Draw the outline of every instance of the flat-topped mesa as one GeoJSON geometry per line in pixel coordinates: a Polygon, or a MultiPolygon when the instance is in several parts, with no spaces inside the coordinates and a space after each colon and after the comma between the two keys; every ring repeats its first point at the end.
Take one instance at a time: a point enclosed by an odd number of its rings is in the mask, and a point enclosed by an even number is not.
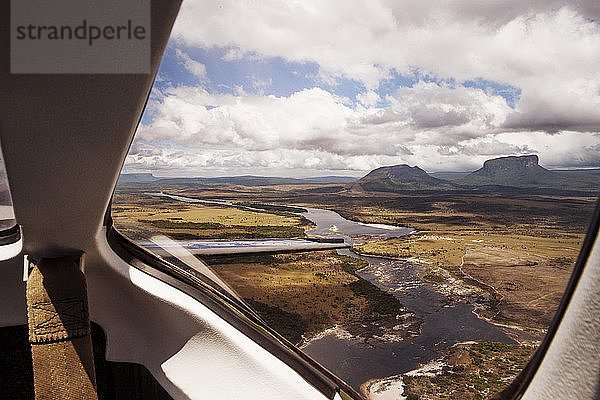
{"type": "Polygon", "coordinates": [[[491,172],[501,170],[510,170],[529,169],[539,167],[539,159],[537,155],[527,155],[525,156],[514,156],[502,157],[485,161],[481,170],[486,170],[491,172]]]}
{"type": "Polygon", "coordinates": [[[457,183],[469,186],[494,185],[520,187],[553,187],[556,183],[557,177],[555,173],[544,168],[539,165],[539,159],[537,155],[527,155],[525,156],[516,156],[502,157],[485,161],[483,167],[476,171],[456,181],[457,183]]]}
{"type": "Polygon", "coordinates": [[[531,189],[576,190],[596,193],[600,187],[598,181],[598,172],[574,171],[551,171],[539,165],[539,159],[537,155],[525,155],[501,157],[485,161],[482,168],[451,181],[436,178],[417,166],[412,167],[405,164],[381,167],[373,170],[362,178],[346,186],[346,189],[355,192],[393,192],[416,191],[496,190],[508,190],[507,188],[531,189]]]}

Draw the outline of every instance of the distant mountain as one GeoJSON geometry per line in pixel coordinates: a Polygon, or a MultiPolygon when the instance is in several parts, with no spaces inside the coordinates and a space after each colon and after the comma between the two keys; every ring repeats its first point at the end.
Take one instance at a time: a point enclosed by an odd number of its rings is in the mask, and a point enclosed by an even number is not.
{"type": "Polygon", "coordinates": [[[411,167],[405,164],[402,165],[388,166],[375,169],[362,178],[355,182],[348,185],[348,189],[354,191],[387,191],[392,192],[410,190],[446,190],[456,188],[453,184],[447,181],[433,177],[417,166],[411,167]]]}
{"type": "Polygon", "coordinates": [[[377,191],[394,192],[410,190],[450,190],[509,191],[518,189],[528,191],[533,188],[547,192],[556,190],[592,193],[600,192],[600,170],[573,170],[553,171],[540,167],[537,155],[505,157],[487,160],[481,169],[474,172],[441,172],[430,174],[416,166],[399,165],[377,168],[358,180],[352,177],[332,176],[301,178],[272,177],[247,175],[241,176],[202,178],[158,178],[149,173],[120,174],[119,187],[135,190],[142,188],[148,190],[159,189],[168,186],[214,187],[229,186],[265,186],[288,185],[307,185],[306,191],[312,193],[333,193],[345,189],[355,191],[377,191]]]}
{"type": "Polygon", "coordinates": [[[119,180],[119,184],[146,184],[150,183],[156,186],[166,185],[205,186],[230,186],[234,185],[247,186],[263,186],[286,185],[307,185],[320,184],[324,185],[333,184],[340,185],[357,180],[354,177],[332,176],[302,178],[274,177],[245,175],[247,176],[215,177],[208,178],[194,177],[158,178],[150,174],[122,174],[119,180]]]}
{"type": "Polygon", "coordinates": [[[579,190],[590,191],[600,193],[600,169],[580,169],[576,170],[563,170],[553,171],[560,176],[561,178],[562,185],[572,190],[579,190]]]}
{"type": "Polygon", "coordinates": [[[458,190],[464,191],[474,190],[493,193],[517,191],[544,194],[551,194],[559,191],[563,193],[569,192],[575,195],[579,193],[594,194],[600,192],[600,170],[576,170],[552,171],[540,166],[538,156],[534,155],[503,157],[487,160],[479,170],[470,173],[466,172],[440,172],[433,176],[417,166],[400,165],[381,167],[372,171],[359,180],[346,185],[346,189],[353,191],[364,191],[393,192],[427,190],[453,191],[458,190]]]}
{"type": "Polygon", "coordinates": [[[552,182],[556,180],[555,173],[540,166],[538,156],[534,155],[528,155],[526,156],[512,156],[493,159],[485,161],[482,168],[456,181],[458,183],[468,186],[499,185],[504,186],[523,187],[544,185],[548,182],[552,182]]]}
{"type": "Polygon", "coordinates": [[[252,186],[283,185],[298,184],[300,180],[295,178],[268,177],[247,175],[249,176],[216,177],[210,178],[163,178],[158,183],[162,184],[173,185],[180,184],[184,185],[205,186],[229,186],[233,185],[252,186]]]}
{"type": "Polygon", "coordinates": [[[151,173],[131,173],[127,174],[121,174],[119,177],[119,183],[144,183],[156,181],[161,178],[154,177],[151,173]]]}
{"type": "Polygon", "coordinates": [[[563,190],[595,191],[600,189],[600,181],[595,173],[582,171],[552,171],[539,166],[539,159],[537,155],[527,155],[525,156],[512,156],[493,159],[485,161],[482,168],[454,181],[454,183],[471,187],[478,187],[491,185],[498,186],[505,186],[521,188],[547,188],[563,190]]]}
{"type": "Polygon", "coordinates": [[[583,177],[596,180],[600,179],[600,169],[576,169],[572,170],[551,170],[558,173],[564,176],[575,177],[575,179],[580,179],[583,177]]]}

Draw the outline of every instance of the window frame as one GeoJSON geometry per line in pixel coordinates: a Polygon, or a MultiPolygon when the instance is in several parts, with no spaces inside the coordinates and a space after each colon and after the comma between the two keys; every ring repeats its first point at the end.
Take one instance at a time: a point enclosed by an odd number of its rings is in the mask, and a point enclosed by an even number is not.
{"type": "Polygon", "coordinates": [[[18,242],[21,238],[21,230],[19,225],[15,223],[16,224],[11,227],[0,231],[0,249],[4,246],[12,244],[18,242]]]}
{"type": "MultiPolygon", "coordinates": [[[[341,379],[321,365],[270,327],[247,305],[222,290],[219,285],[206,276],[193,275],[132,242],[114,227],[111,213],[113,197],[112,195],[105,214],[104,222],[107,242],[113,251],[128,264],[162,281],[187,294],[207,307],[273,355],[289,366],[328,398],[333,399],[338,394],[343,400],[352,399],[367,400],[341,379]]],[[[523,397],[540,366],[558,329],[582,274],[600,229],[600,195],[596,202],[582,246],[556,312],[544,337],[528,362],[513,381],[502,391],[494,395],[493,400],[517,400],[523,397]]],[[[134,141],[156,79],[156,72],[153,81],[148,92],[134,132],[129,143],[127,154],[134,141]]],[[[116,190],[116,179],[113,194],[116,190]]],[[[0,231],[0,247],[2,242],[0,231]]]]}
{"type": "Polygon", "coordinates": [[[105,221],[107,242],[112,250],[129,265],[140,270],[190,296],[208,308],[248,337],[264,349],[279,359],[291,368],[329,399],[333,399],[338,394],[344,399],[364,400],[365,398],[342,380],[294,345],[270,327],[246,304],[225,293],[219,286],[207,277],[202,278],[196,274],[192,274],[139,246],[120,233],[113,225],[110,213],[112,200],[107,210],[105,221]]]}

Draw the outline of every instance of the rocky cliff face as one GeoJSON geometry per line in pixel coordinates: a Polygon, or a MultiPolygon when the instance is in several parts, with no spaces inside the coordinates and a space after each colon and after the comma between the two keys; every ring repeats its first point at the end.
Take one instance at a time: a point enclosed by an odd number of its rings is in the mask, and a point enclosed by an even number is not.
{"type": "Polygon", "coordinates": [[[429,191],[434,190],[468,190],[489,187],[485,190],[505,190],[498,186],[518,188],[569,190],[576,190],[596,193],[600,188],[597,172],[576,171],[558,172],[548,170],[539,165],[539,159],[537,155],[517,156],[502,157],[485,161],[482,168],[461,178],[449,181],[433,177],[417,166],[412,167],[405,164],[377,168],[358,180],[345,187],[350,191],[359,191],[400,192],[404,191],[419,190],[429,191]]]}
{"type": "Polygon", "coordinates": [[[492,174],[504,171],[517,171],[525,169],[534,169],[539,166],[539,159],[537,155],[528,155],[526,156],[514,156],[497,158],[485,161],[483,167],[478,171],[487,172],[492,174]]]}
{"type": "Polygon", "coordinates": [[[538,156],[534,155],[528,155],[524,156],[516,156],[504,157],[488,160],[484,164],[482,168],[458,180],[457,183],[469,186],[494,185],[522,187],[541,187],[546,185],[556,178],[555,173],[540,166],[538,156]]]}

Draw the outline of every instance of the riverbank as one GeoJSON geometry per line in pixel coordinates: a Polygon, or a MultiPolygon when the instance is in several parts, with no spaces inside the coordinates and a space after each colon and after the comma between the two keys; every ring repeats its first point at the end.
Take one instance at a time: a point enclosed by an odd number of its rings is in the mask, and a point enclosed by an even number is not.
{"type": "Polygon", "coordinates": [[[452,302],[466,301],[473,305],[478,316],[496,325],[518,331],[512,336],[523,342],[539,340],[553,317],[579,249],[581,237],[570,235],[549,238],[496,233],[481,229],[466,231],[454,231],[420,232],[410,236],[354,246],[357,251],[366,255],[416,259],[421,261],[421,278],[429,283],[452,302]]]}
{"type": "Polygon", "coordinates": [[[534,351],[535,346],[519,345],[514,345],[492,342],[466,342],[456,344],[440,351],[437,358],[418,368],[404,374],[378,379],[372,379],[361,385],[361,392],[370,400],[409,400],[423,398],[431,400],[441,400],[446,399],[467,400],[490,397],[504,389],[520,372],[526,364],[534,351]]]}

